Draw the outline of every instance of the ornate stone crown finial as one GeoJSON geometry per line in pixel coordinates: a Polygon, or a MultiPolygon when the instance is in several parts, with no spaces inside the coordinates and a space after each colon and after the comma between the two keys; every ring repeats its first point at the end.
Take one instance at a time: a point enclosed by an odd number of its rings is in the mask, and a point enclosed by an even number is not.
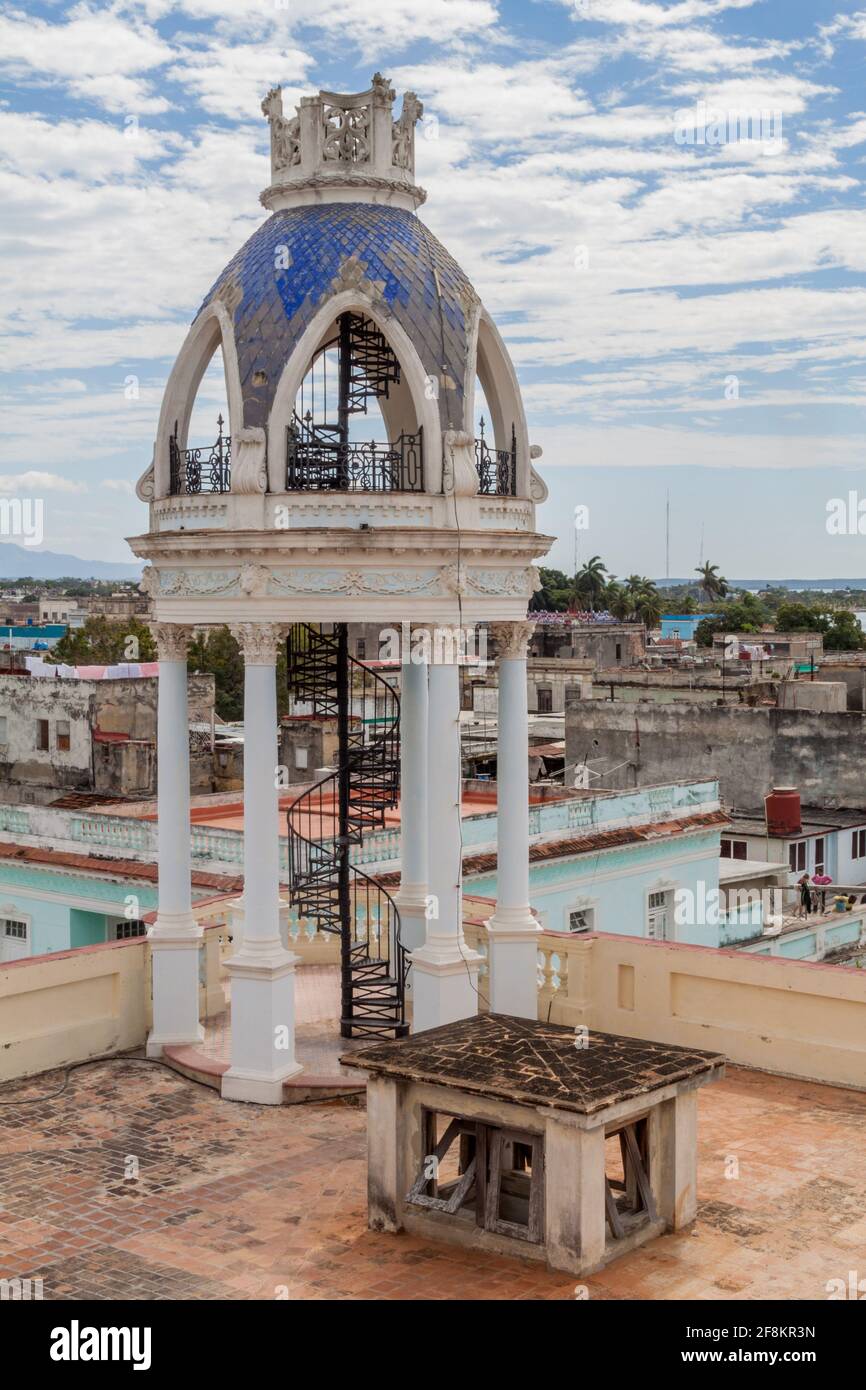
{"type": "Polygon", "coordinates": [[[262,111],[270,124],[272,184],[260,197],[265,206],[273,210],[315,201],[371,201],[388,203],[414,210],[427,196],[414,182],[414,128],[424,109],[413,92],[405,93],[399,119],[391,115],[396,93],[387,80],[377,71],[367,92],[346,94],[322,90],[315,96],[302,98],[293,118],[284,114],[281,87],[271,88],[262,103],[262,111]]]}

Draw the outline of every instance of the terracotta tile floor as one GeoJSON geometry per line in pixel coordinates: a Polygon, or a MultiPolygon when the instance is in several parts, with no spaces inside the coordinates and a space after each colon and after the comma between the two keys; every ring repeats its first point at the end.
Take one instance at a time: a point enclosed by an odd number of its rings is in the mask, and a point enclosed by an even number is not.
{"type": "MultiPolygon", "coordinates": [[[[0,1276],[43,1276],[45,1299],[448,1299],[573,1299],[576,1280],[531,1263],[467,1252],[413,1237],[369,1233],[365,1223],[365,1111],[344,1102],[268,1108],[221,1102],[216,1094],[156,1064],[125,1059],[74,1070],[59,1097],[0,1107],[0,1276]]],[[[787,1298],[824,1299],[826,1280],[866,1271],[866,1095],[732,1069],[725,1082],[700,1091],[700,1212],[693,1230],[660,1239],[587,1281],[591,1299],[787,1298]],[[725,1178],[726,1159],[739,1163],[739,1177],[725,1178]]],[[[0,1087],[0,1100],[34,1098],[62,1086],[62,1073],[0,1087]]]]}

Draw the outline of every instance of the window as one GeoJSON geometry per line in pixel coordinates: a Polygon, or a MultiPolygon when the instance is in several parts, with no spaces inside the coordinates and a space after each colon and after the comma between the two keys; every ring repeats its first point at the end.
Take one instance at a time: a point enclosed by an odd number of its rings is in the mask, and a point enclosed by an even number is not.
{"type": "Polygon", "coordinates": [[[666,890],[652,891],[648,894],[647,907],[647,938],[655,940],[668,940],[669,924],[668,901],[668,894],[666,890]]]}
{"type": "Polygon", "coordinates": [[[538,1244],[543,1240],[544,1136],[485,1124],[474,1119],[425,1110],[422,1114],[422,1150],[420,1167],[406,1202],[449,1217],[464,1212],[469,1221],[488,1231],[538,1244]]]}
{"type": "Polygon", "coordinates": [[[802,872],[806,870],[807,856],[807,852],[806,840],[796,842],[792,842],[789,846],[789,864],[791,872],[802,872]]]}
{"type": "Polygon", "coordinates": [[[861,829],[852,831],[851,858],[861,858],[866,856],[866,829],[861,829]]]}
{"type": "Polygon", "coordinates": [[[0,918],[0,961],[6,962],[27,957],[30,953],[30,949],[28,937],[28,924],[26,920],[0,918]]]}
{"type": "Polygon", "coordinates": [[[825,869],[825,837],[818,837],[815,841],[815,854],[814,873],[824,875],[825,869]]]}
{"type": "Polygon", "coordinates": [[[622,651],[621,643],[615,643],[615,659],[618,663],[621,659],[622,651]]]}
{"type": "Polygon", "coordinates": [[[0,744],[5,744],[7,741],[7,716],[0,716],[0,744]]]}
{"type": "Polygon", "coordinates": [[[364,660],[366,656],[366,643],[365,639],[358,639],[356,642],[356,656],[358,660],[364,660]]]}
{"type": "Polygon", "coordinates": [[[537,691],[537,711],[540,713],[552,713],[553,709],[552,687],[539,687],[537,691]]]}
{"type": "Polygon", "coordinates": [[[594,908],[582,908],[569,911],[568,918],[568,928],[570,932],[577,933],[590,932],[594,930],[594,908]]]}
{"type": "Polygon", "coordinates": [[[56,723],[56,747],[58,751],[69,751],[70,747],[70,728],[69,721],[65,720],[58,720],[56,723]]]}
{"type": "Polygon", "coordinates": [[[748,850],[747,841],[743,840],[735,840],[722,838],[720,849],[720,857],[728,859],[741,860],[747,860],[748,856],[748,850]]]}
{"type": "Polygon", "coordinates": [[[117,923],[115,927],[115,940],[123,940],[146,936],[147,932],[147,926],[145,922],[137,919],[117,923]]]}
{"type": "Polygon", "coordinates": [[[648,1121],[645,1117],[616,1130],[605,1132],[605,1207],[607,1223],[612,1240],[622,1239],[649,1221],[658,1219],[650,1176],[648,1121]]]}
{"type": "Polygon", "coordinates": [[[308,753],[309,751],[307,747],[295,747],[295,767],[300,770],[304,770],[308,768],[308,753]]]}
{"type": "Polygon", "coordinates": [[[39,719],[37,722],[37,749],[41,751],[48,751],[50,746],[49,721],[44,719],[39,719]]]}

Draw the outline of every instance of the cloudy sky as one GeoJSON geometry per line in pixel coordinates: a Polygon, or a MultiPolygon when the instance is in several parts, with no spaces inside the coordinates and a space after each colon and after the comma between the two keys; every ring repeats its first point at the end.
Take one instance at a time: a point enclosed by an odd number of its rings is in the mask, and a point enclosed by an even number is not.
{"type": "MultiPolygon", "coordinates": [[[[425,102],[416,174],[430,196],[421,214],[466,270],[501,327],[517,365],[551,497],[539,520],[558,539],[552,558],[571,567],[574,506],[588,506],[590,527],[577,536],[580,557],[600,552],[615,573],[665,574],[664,501],[670,492],[672,575],[692,572],[702,552],[731,576],[865,576],[866,535],[828,535],[826,504],[853,491],[866,500],[866,289],[866,9],[830,0],[298,0],[95,0],[0,7],[0,199],[3,416],[0,494],[45,497],[45,548],[105,559],[131,559],[123,537],[144,530],[144,512],[131,490],[150,457],[163,383],[192,314],[223,265],[265,216],[257,200],[269,173],[261,97],[281,82],[287,107],[315,89],[363,90],[376,68],[425,102]]],[[[219,404],[219,385],[208,377],[196,419],[205,440],[219,404]]]]}

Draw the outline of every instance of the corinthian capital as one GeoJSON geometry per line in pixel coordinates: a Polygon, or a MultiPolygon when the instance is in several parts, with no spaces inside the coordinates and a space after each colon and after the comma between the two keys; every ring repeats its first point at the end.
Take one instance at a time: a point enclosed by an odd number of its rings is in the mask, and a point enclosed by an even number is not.
{"type": "Polygon", "coordinates": [[[230,630],[242,649],[245,664],[267,666],[276,664],[277,654],[287,630],[284,624],[245,622],[231,625],[230,630]]]}
{"type": "Polygon", "coordinates": [[[531,622],[495,622],[491,624],[491,634],[495,643],[497,652],[500,659],[525,659],[528,645],[533,633],[535,624],[531,622]]]}
{"type": "Polygon", "coordinates": [[[159,661],[186,661],[188,644],[192,634],[192,629],[188,626],[162,622],[152,624],[151,630],[156,642],[159,661]]]}

